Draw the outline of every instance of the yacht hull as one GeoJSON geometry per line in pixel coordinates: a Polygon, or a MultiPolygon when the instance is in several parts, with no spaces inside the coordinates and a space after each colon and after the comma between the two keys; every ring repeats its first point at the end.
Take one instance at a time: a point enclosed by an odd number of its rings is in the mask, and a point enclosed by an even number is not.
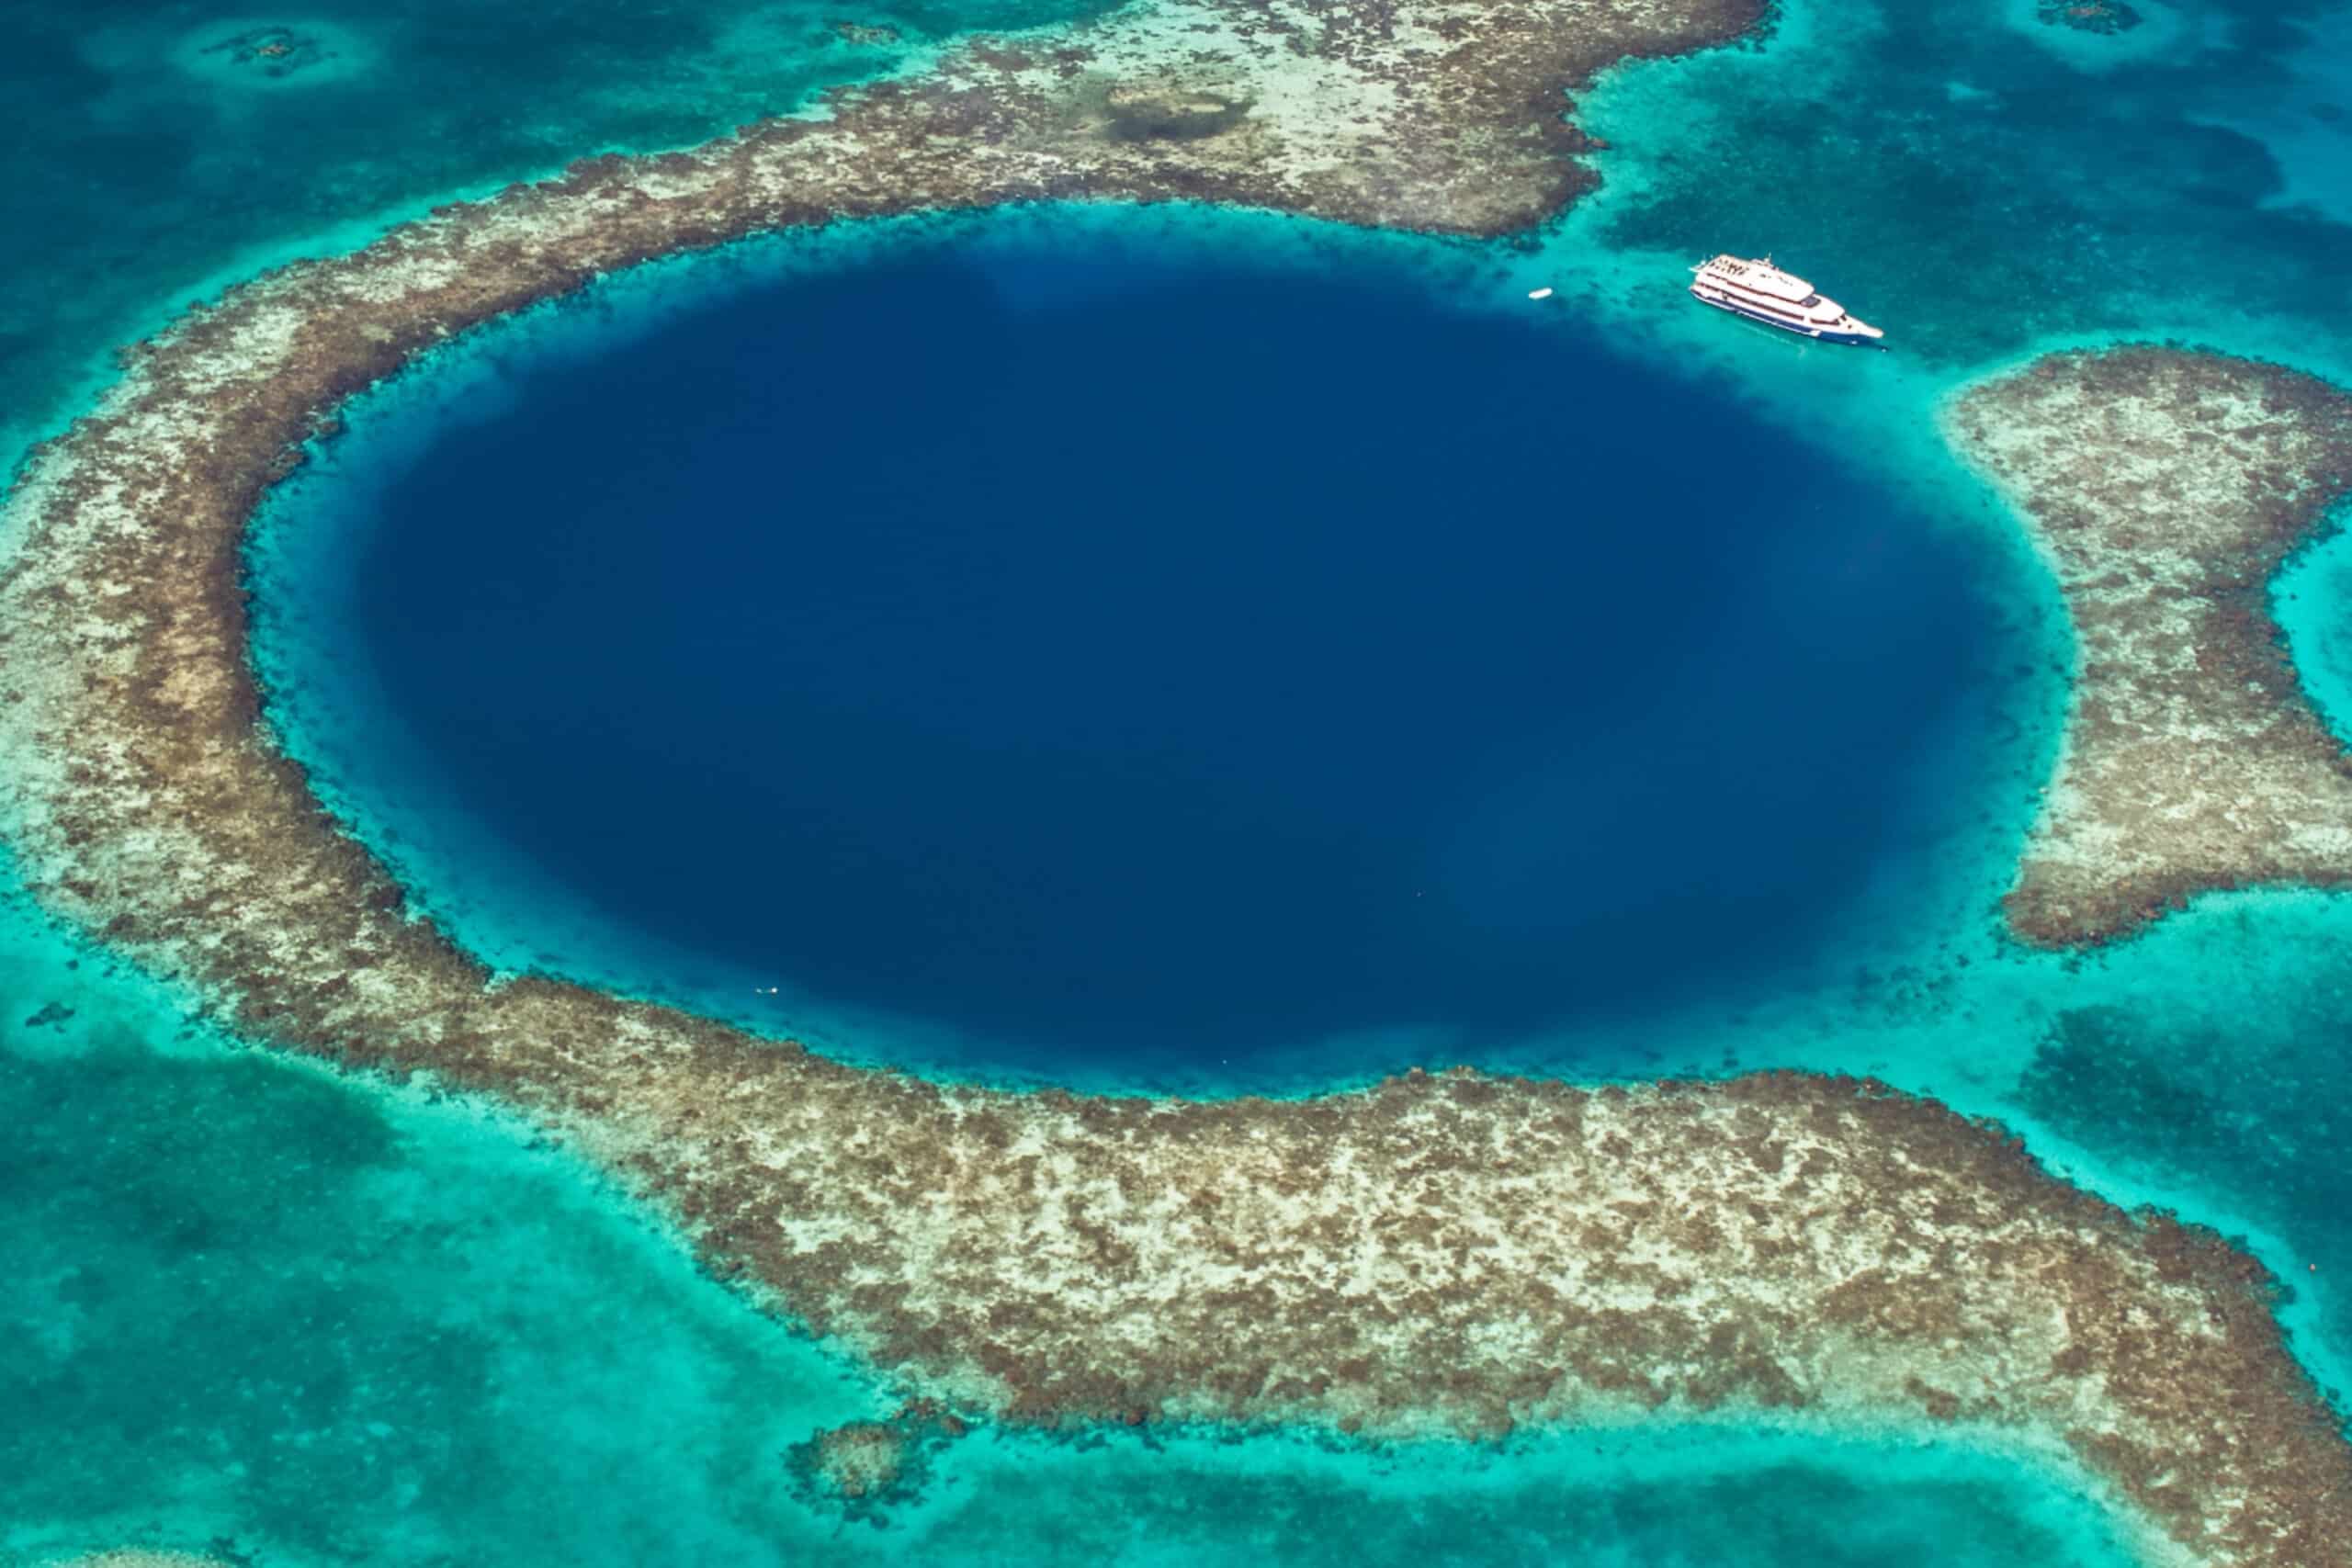
{"type": "Polygon", "coordinates": [[[1860,346],[1878,344],[1883,334],[1875,331],[1858,333],[1805,324],[1781,318],[1760,309],[1748,307],[1735,299],[1713,294],[1694,286],[1690,291],[1694,298],[1713,307],[1790,333],[1823,342],[1860,346]]]}

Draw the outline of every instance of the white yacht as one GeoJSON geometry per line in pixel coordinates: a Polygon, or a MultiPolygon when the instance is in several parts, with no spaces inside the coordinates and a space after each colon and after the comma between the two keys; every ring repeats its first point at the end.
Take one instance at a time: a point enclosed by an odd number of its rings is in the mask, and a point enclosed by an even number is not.
{"type": "Polygon", "coordinates": [[[1873,343],[1884,336],[1883,332],[1849,315],[1838,303],[1817,293],[1807,281],[1774,267],[1770,259],[1753,260],[1721,254],[1690,268],[1695,276],[1690,292],[1705,303],[1796,333],[1826,341],[1859,344],[1873,343]]]}

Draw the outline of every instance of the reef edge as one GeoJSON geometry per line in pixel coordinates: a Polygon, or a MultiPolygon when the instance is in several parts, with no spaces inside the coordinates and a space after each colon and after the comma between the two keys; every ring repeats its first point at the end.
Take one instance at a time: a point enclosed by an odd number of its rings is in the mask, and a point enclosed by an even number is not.
{"type": "Polygon", "coordinates": [[[2352,484],[2352,396],[2300,371],[2210,353],[2128,345],[2054,354],[1967,389],[1945,409],[1946,435],[1965,458],[2009,496],[2058,581],[2076,641],[2077,661],[2062,752],[2004,906],[2010,931],[2032,945],[2075,948],[2123,938],[2202,893],[2261,885],[2352,886],[2352,761],[2308,699],[2269,606],[2270,585],[2284,559],[2319,536],[2352,484]]]}

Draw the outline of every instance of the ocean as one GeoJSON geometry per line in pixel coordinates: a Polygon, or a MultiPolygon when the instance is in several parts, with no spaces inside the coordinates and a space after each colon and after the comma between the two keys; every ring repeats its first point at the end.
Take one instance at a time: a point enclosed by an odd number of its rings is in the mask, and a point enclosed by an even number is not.
{"type": "Polygon", "coordinates": [[[1850,465],[1760,419],[1736,383],[1649,365],[1563,312],[1457,302],[1424,283],[1411,246],[1325,228],[1286,257],[1258,232],[1285,220],[1162,212],[1143,237],[1115,215],[1064,209],[886,246],[798,243],[669,270],[664,295],[701,302],[650,333],[602,300],[537,314],[379,397],[270,515],[253,572],[263,669],[288,745],[464,944],[516,969],[570,973],[901,1064],[1050,1080],[1258,1077],[1378,1051],[1475,1053],[1698,989],[1747,995],[1834,961],[1876,877],[1949,881],[1937,850],[1965,840],[1988,755],[2025,773],[2038,760],[2011,708],[2034,649],[2022,563],[1979,537],[1933,526],[1850,465]]]}
{"type": "MultiPolygon", "coordinates": [[[[1582,100],[1604,187],[1537,233],[1495,246],[1368,237],[1251,214],[1068,209],[874,225],[646,269],[454,346],[379,391],[270,511],[253,559],[271,719],[427,908],[501,967],[569,972],[930,1073],[1206,1093],[1297,1092],[1440,1061],[1594,1078],[1792,1066],[1867,1072],[2008,1122],[2075,1180],[2239,1234],[2295,1288],[2281,1314],[2325,1386],[2352,1352],[2341,1078],[2347,906],[2291,889],[2215,897],[2111,952],[2066,959],[2007,945],[1994,909],[2055,748],[2068,657],[2054,597],[2008,515],[1939,449],[1933,412],[1957,383],[2048,347],[2154,336],[2280,359],[2352,385],[2352,301],[2341,289],[2352,34],[2318,6],[2133,1],[2143,25],[2109,37],[2045,24],[2030,0],[1790,1],[1759,44],[1619,70],[1582,100]],[[1716,249],[1774,254],[1891,332],[1883,355],[1805,347],[1689,305],[1681,268],[1716,249]]],[[[1226,1561],[2114,1563],[2121,1549],[2061,1474],[1902,1435],[1748,1430],[1336,1450],[1285,1433],[1070,1439],[989,1433],[946,1453],[919,1507],[847,1530],[793,1500],[781,1454],[817,1427],[888,1408],[853,1365],[739,1304],[591,1174],[487,1107],[340,1078],[248,1049],[10,894],[0,907],[9,1279],[0,1286],[0,1555],[28,1562],[125,1541],[281,1562],[1226,1561]]],[[[10,150],[7,368],[12,444],[56,428],[104,378],[107,351],[232,278],[595,151],[691,142],[831,83],[909,66],[960,28],[1066,21],[1069,10],[611,5],[514,8],[418,1],[224,19],[176,4],[19,7],[24,43],[0,69],[35,132],[10,150]],[[223,69],[220,40],[282,28],[304,63],[282,78],[223,69]]],[[[2291,650],[2338,731],[2352,719],[2352,556],[2322,543],[2277,585],[2291,650]]]]}

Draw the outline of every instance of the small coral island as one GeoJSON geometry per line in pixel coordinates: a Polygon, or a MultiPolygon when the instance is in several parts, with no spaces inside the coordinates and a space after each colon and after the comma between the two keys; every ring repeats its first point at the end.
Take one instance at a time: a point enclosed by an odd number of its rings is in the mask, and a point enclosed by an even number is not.
{"type": "MultiPolygon", "coordinates": [[[[401,889],[334,823],[264,724],[248,652],[240,547],[257,502],[346,397],[450,335],[634,262],[792,223],[1041,197],[1216,197],[1364,222],[1488,234],[1542,217],[1587,181],[1557,95],[1605,61],[1727,39],[1757,17],[1742,0],[1583,8],[1550,4],[1258,6],[1172,1],[1041,46],[976,42],[933,73],[841,98],[830,118],[765,122],[691,153],[597,160],[243,286],[138,348],[96,409],[35,456],[5,505],[12,553],[0,582],[0,825],[34,894],[267,1047],[498,1097],[564,1138],[680,1224],[714,1275],[866,1358],[918,1413],[818,1434],[786,1461],[810,1491],[858,1507],[902,1492],[956,1411],[1025,1424],[1283,1421],[1373,1440],[1556,1424],[1724,1419],[1907,1425],[2045,1455],[2095,1479],[2169,1554],[2226,1568],[2352,1563],[2352,1448],[2283,1340],[2265,1271],[2222,1238],[2159,1213],[2129,1213],[2050,1175],[2004,1130],[1871,1082],[1792,1073],[1595,1089],[1458,1070],[1306,1100],[1193,1101],[985,1089],[855,1068],[680,1012],[541,977],[502,982],[405,908],[401,889]]],[[[2258,578],[2326,491],[2343,416],[2311,383],[2152,351],[2040,368],[1964,403],[1955,429],[2050,529],[2093,541],[2068,589],[2090,645],[2086,720],[2018,908],[2058,934],[2092,932],[2221,867],[2249,875],[2272,861],[2180,858],[2245,818],[2170,839],[2112,908],[2066,856],[2117,852],[2096,832],[2132,805],[2128,772],[2100,772],[2112,714],[2140,715],[2162,773],[2205,733],[2169,716],[2209,699],[2263,783],[2287,789],[2314,761],[2258,660],[2258,578]],[[2120,646],[2163,674],[2099,685],[2108,622],[2120,646]],[[2110,382],[2122,414],[2078,409],[2110,382]],[[2225,506],[2192,527],[2173,502],[2225,506]]],[[[2301,840],[2257,833],[2274,858],[2301,840]]]]}
{"type": "Polygon", "coordinates": [[[2064,750],[2007,906],[2012,929],[2036,944],[2075,945],[2122,935],[2202,891],[2263,883],[2352,884],[2352,763],[2304,695],[2268,605],[2268,584],[2285,557],[2308,541],[2352,484],[2352,398],[2308,376],[2222,356],[2147,348],[2055,355],[1968,390],[1948,412],[1948,433],[1961,451],[2014,498],[2061,582],[2080,650],[2064,750]]]}

